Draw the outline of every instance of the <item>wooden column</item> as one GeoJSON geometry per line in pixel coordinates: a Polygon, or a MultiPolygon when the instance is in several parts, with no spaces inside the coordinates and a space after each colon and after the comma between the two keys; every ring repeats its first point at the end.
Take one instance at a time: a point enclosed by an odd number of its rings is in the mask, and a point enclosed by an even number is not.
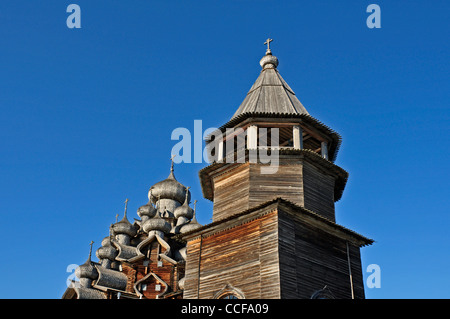
{"type": "Polygon", "coordinates": [[[321,153],[322,157],[328,160],[328,147],[327,142],[321,142],[321,153]]]}
{"type": "Polygon", "coordinates": [[[296,125],[297,126],[293,126],[293,145],[294,149],[303,149],[303,134],[302,129],[301,127],[296,125]]]}
{"type": "Polygon", "coordinates": [[[257,149],[257,134],[258,128],[256,125],[252,125],[247,128],[247,148],[250,149],[257,149]]]}
{"type": "Polygon", "coordinates": [[[223,161],[224,153],[224,144],[222,139],[218,144],[217,147],[217,162],[221,162],[223,161]]]}

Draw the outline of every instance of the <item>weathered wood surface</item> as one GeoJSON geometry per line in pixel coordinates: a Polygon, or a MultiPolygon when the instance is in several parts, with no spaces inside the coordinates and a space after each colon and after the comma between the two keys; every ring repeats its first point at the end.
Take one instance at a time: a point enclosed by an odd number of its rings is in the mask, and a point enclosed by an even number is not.
{"type": "MultiPolygon", "coordinates": [[[[313,293],[327,286],[336,298],[350,299],[352,296],[345,239],[336,236],[298,218],[291,214],[280,212],[279,217],[279,248],[281,292],[281,298],[311,298],[313,293]]],[[[353,289],[355,298],[364,298],[364,289],[361,264],[359,252],[359,248],[349,242],[353,289]]]]}
{"type": "Polygon", "coordinates": [[[336,177],[318,168],[304,159],[299,157],[280,156],[278,171],[274,174],[261,174],[261,169],[266,164],[254,163],[246,163],[233,166],[228,170],[214,177],[214,193],[213,222],[225,218],[235,213],[258,205],[275,198],[280,197],[313,211],[335,222],[335,208],[334,203],[335,181],[336,177]]]}
{"type": "Polygon", "coordinates": [[[351,290],[346,247],[349,243],[353,286],[355,298],[364,298],[364,289],[359,251],[359,247],[373,243],[373,241],[341,226],[320,215],[281,199],[276,199],[205,226],[197,232],[186,234],[188,253],[186,272],[185,298],[211,298],[228,284],[235,286],[244,291],[247,298],[310,298],[312,294],[327,285],[336,298],[351,298],[351,290]],[[276,297],[274,291],[279,295],[276,297]]]}
{"type": "Polygon", "coordinates": [[[288,160],[282,159],[278,168],[277,174],[261,174],[261,170],[264,165],[258,163],[250,165],[249,196],[249,207],[252,207],[277,197],[281,197],[292,202],[302,206],[304,200],[303,196],[304,190],[302,176],[302,165],[300,160],[288,160]]]}
{"type": "Polygon", "coordinates": [[[238,288],[244,293],[245,297],[250,299],[261,298],[279,298],[279,292],[277,222],[276,212],[272,212],[259,218],[209,236],[196,239],[188,242],[188,249],[186,267],[186,279],[184,295],[185,299],[198,298],[202,299],[214,297],[216,293],[228,285],[238,288]]]}
{"type": "Polygon", "coordinates": [[[213,221],[219,220],[239,211],[249,208],[249,162],[236,167],[233,169],[225,173],[214,178],[214,196],[213,217],[213,221]]]}
{"type": "Polygon", "coordinates": [[[327,174],[320,170],[315,166],[305,161],[304,162],[302,167],[303,171],[303,176],[304,198],[303,206],[312,211],[316,212],[333,221],[335,221],[334,191],[335,183],[335,178],[327,174]]]}

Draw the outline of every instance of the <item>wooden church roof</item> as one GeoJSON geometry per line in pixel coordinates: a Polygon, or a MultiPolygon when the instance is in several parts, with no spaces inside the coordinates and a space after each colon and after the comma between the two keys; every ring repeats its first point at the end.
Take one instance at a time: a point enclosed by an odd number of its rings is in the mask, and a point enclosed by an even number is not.
{"type": "Polygon", "coordinates": [[[309,114],[306,109],[298,99],[294,92],[282,77],[276,68],[278,61],[276,57],[266,54],[260,62],[263,67],[263,69],[236,112],[232,115],[232,120],[242,114],[249,113],[262,113],[285,114],[309,114]],[[263,60],[269,56],[274,60],[268,62],[263,60]]]}

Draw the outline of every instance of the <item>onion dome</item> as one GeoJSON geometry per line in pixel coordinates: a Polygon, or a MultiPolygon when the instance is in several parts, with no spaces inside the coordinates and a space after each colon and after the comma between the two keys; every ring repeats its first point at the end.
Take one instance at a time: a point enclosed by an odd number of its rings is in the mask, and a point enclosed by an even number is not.
{"type": "MultiPolygon", "coordinates": [[[[104,260],[115,261],[115,257],[117,256],[118,252],[116,248],[112,246],[111,241],[111,233],[110,236],[105,237],[101,242],[102,246],[96,251],[96,255],[100,260],[104,260]]],[[[113,225],[111,225],[110,229],[110,233],[111,232],[113,225]]]]}
{"type": "Polygon", "coordinates": [[[164,219],[160,217],[159,208],[159,206],[154,217],[147,220],[143,223],[142,227],[144,231],[144,232],[148,233],[151,231],[160,231],[165,233],[169,233],[171,229],[171,226],[169,222],[168,222],[164,219]]]}
{"type": "Polygon", "coordinates": [[[156,213],[156,209],[151,202],[150,200],[148,203],[138,208],[137,213],[137,214],[141,219],[145,216],[149,218],[154,217],[156,213]]]}
{"type": "MultiPolygon", "coordinates": [[[[172,163],[170,173],[167,179],[159,182],[152,186],[149,191],[149,200],[155,202],[156,198],[167,199],[177,200],[180,204],[184,202],[186,195],[186,187],[177,181],[174,175],[173,162],[173,156],[172,159],[172,163]]],[[[188,192],[188,197],[190,201],[190,192],[188,192]]]]}
{"type": "Polygon", "coordinates": [[[186,187],[186,196],[183,205],[179,206],[175,209],[173,213],[175,217],[176,218],[185,217],[189,219],[191,219],[193,216],[193,210],[189,205],[188,197],[189,193],[189,188],[191,187],[186,187]]]}
{"type": "Polygon", "coordinates": [[[183,225],[180,229],[180,233],[186,233],[197,229],[203,226],[197,222],[195,214],[196,210],[195,208],[196,206],[197,201],[194,201],[194,208],[193,217],[191,221],[187,224],[183,225]]]}
{"type": "Polygon", "coordinates": [[[277,67],[279,63],[277,57],[272,55],[272,53],[270,49],[270,42],[274,41],[273,40],[269,38],[270,39],[267,39],[265,43],[268,47],[266,53],[266,55],[260,60],[260,64],[263,69],[270,68],[275,68],[277,67]]]}
{"type": "Polygon", "coordinates": [[[128,221],[127,216],[127,207],[128,199],[124,202],[126,203],[124,215],[123,219],[113,225],[113,233],[117,235],[124,234],[129,236],[132,237],[136,235],[137,231],[136,227],[128,221]]]}
{"type": "Polygon", "coordinates": [[[91,241],[90,245],[90,249],[89,256],[87,260],[84,264],[77,267],[75,271],[75,275],[80,279],[80,281],[84,282],[84,280],[82,279],[95,280],[98,278],[98,274],[97,269],[93,266],[91,261],[92,247],[93,242],[91,241]]]}
{"type": "Polygon", "coordinates": [[[153,218],[149,219],[144,223],[143,228],[144,232],[149,233],[147,232],[154,231],[161,231],[165,233],[169,233],[171,229],[171,225],[165,220],[159,216],[158,212],[153,218]]]}

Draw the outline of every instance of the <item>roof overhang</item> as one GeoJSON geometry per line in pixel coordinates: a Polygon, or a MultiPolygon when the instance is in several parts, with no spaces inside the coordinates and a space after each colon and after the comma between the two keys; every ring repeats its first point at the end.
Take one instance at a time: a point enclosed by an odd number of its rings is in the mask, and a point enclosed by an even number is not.
{"type": "Polygon", "coordinates": [[[316,227],[320,227],[321,230],[347,241],[358,247],[370,245],[375,241],[370,239],[332,221],[314,212],[304,208],[282,198],[276,198],[272,200],[222,219],[203,226],[193,231],[177,235],[174,238],[181,241],[188,242],[196,239],[200,237],[204,238],[235,227],[259,218],[274,211],[282,212],[291,215],[300,221],[316,227]]]}
{"type": "MultiPolygon", "coordinates": [[[[311,150],[303,149],[281,148],[276,150],[278,151],[280,156],[286,155],[297,156],[313,164],[317,167],[323,170],[328,174],[335,176],[334,201],[336,202],[341,199],[344,190],[349,176],[348,172],[311,150]]],[[[242,163],[230,163],[224,162],[215,162],[199,171],[200,182],[204,198],[214,201],[214,186],[213,177],[217,174],[221,174],[225,171],[234,168],[235,166],[242,165],[242,163]]],[[[247,149],[245,153],[245,161],[248,162],[249,152],[247,149]]]]}

